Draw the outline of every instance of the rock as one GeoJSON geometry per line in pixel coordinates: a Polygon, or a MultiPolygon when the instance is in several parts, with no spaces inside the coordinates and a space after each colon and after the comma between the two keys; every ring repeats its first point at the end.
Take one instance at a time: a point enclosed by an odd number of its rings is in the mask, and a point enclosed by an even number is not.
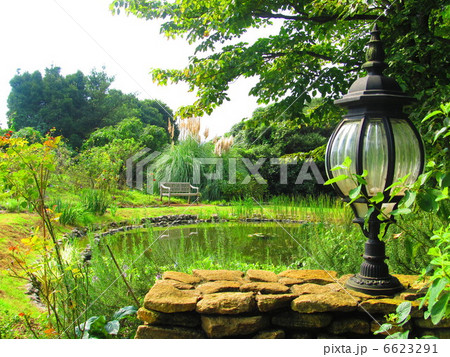
{"type": "Polygon", "coordinates": [[[340,336],[336,336],[324,333],[318,333],[316,337],[318,339],[346,339],[346,337],[340,336]]]}
{"type": "Polygon", "coordinates": [[[203,299],[198,302],[196,310],[198,313],[207,314],[237,314],[251,312],[257,309],[253,293],[228,292],[230,293],[222,293],[208,294],[203,296],[203,299]]]}
{"type": "Polygon", "coordinates": [[[335,282],[337,279],[337,274],[335,271],[313,270],[288,270],[278,274],[279,282],[286,285],[300,284],[307,283],[314,283],[322,285],[335,282]]]}
{"type": "Polygon", "coordinates": [[[292,293],[296,295],[313,294],[317,294],[330,292],[330,290],[329,285],[321,285],[309,283],[305,283],[307,284],[300,284],[292,285],[290,289],[292,293]]]}
{"type": "MultiPolygon", "coordinates": [[[[411,329],[411,324],[412,323],[408,322],[402,326],[393,326],[389,331],[378,334],[380,335],[387,336],[394,333],[399,332],[403,332],[411,329]]],[[[370,324],[370,329],[371,333],[375,333],[376,331],[380,329],[381,325],[387,322],[385,317],[381,317],[377,317],[375,320],[377,321],[371,321],[370,324]]]]}
{"type": "Polygon", "coordinates": [[[162,277],[165,281],[166,279],[175,280],[183,283],[190,284],[196,284],[200,282],[199,278],[186,273],[179,272],[173,271],[168,271],[164,272],[162,277]]]}
{"type": "Polygon", "coordinates": [[[338,335],[346,333],[351,333],[361,335],[365,335],[370,333],[370,325],[368,321],[362,319],[356,318],[343,318],[341,319],[334,320],[328,328],[329,332],[335,335],[338,335]]]}
{"type": "Polygon", "coordinates": [[[262,312],[266,312],[276,310],[282,308],[289,307],[292,300],[297,296],[293,294],[268,294],[266,295],[256,295],[256,299],[258,310],[262,312]]]}
{"type": "Polygon", "coordinates": [[[238,281],[242,280],[243,274],[241,271],[221,270],[193,270],[193,275],[196,277],[200,278],[201,280],[210,281],[224,280],[231,281],[238,281]]]}
{"type": "Polygon", "coordinates": [[[138,319],[150,325],[171,325],[187,327],[195,327],[200,325],[200,316],[197,314],[192,312],[170,313],[164,313],[152,310],[146,309],[142,307],[138,310],[137,315],[138,319]]]}
{"type": "Polygon", "coordinates": [[[177,289],[182,290],[187,290],[194,289],[194,286],[190,284],[183,283],[179,281],[166,279],[167,280],[158,280],[155,282],[155,286],[157,284],[168,284],[173,286],[177,289]]]}
{"type": "Polygon", "coordinates": [[[339,277],[339,278],[337,282],[342,285],[346,285],[345,284],[349,278],[355,276],[355,274],[346,274],[339,277]]]}
{"type": "Polygon", "coordinates": [[[281,294],[289,292],[289,288],[286,286],[279,283],[267,282],[250,282],[252,283],[247,283],[243,284],[240,288],[240,291],[246,292],[247,291],[259,292],[263,294],[275,294],[279,293],[281,294]]]}
{"type": "Polygon", "coordinates": [[[284,339],[285,337],[285,332],[282,330],[269,330],[265,331],[262,331],[258,332],[254,337],[253,335],[253,339],[284,339]]]}
{"type": "Polygon", "coordinates": [[[327,313],[302,314],[290,311],[286,311],[275,315],[272,319],[272,323],[277,326],[293,329],[299,328],[300,329],[307,329],[322,328],[327,326],[332,322],[332,315],[327,313]]]}
{"type": "Polygon", "coordinates": [[[232,336],[243,336],[252,334],[267,327],[269,324],[269,318],[265,316],[248,316],[244,317],[224,316],[201,316],[202,326],[208,337],[213,338],[218,338],[232,336]]]}
{"type": "Polygon", "coordinates": [[[330,292],[328,293],[302,295],[292,301],[291,306],[292,310],[302,313],[309,313],[322,312],[337,311],[344,312],[356,310],[356,308],[360,300],[357,298],[338,292],[330,292]]]}
{"type": "Polygon", "coordinates": [[[420,277],[417,275],[410,275],[396,274],[392,274],[393,276],[397,278],[404,287],[405,289],[409,289],[411,288],[417,290],[424,288],[429,281],[428,277],[424,280],[420,281],[418,281],[420,277]]]}
{"type": "Polygon", "coordinates": [[[209,294],[221,292],[234,292],[239,291],[239,288],[242,284],[236,281],[212,281],[200,285],[196,287],[197,291],[198,291],[204,294],[209,294]]]}
{"type": "Polygon", "coordinates": [[[426,292],[425,290],[419,291],[411,289],[405,291],[398,295],[401,300],[411,301],[414,301],[424,296],[425,296],[426,292]]]}
{"type": "Polygon", "coordinates": [[[278,278],[276,274],[273,272],[262,270],[255,270],[251,269],[246,272],[246,278],[251,281],[270,282],[278,282],[278,278]]]}
{"type": "Polygon", "coordinates": [[[414,319],[414,325],[421,328],[431,329],[446,328],[450,328],[450,318],[446,319],[442,319],[439,324],[435,325],[432,322],[430,318],[429,319],[425,319],[421,318],[422,319],[414,319]]]}
{"type": "Polygon", "coordinates": [[[304,331],[292,331],[294,332],[290,332],[287,334],[287,338],[294,339],[310,339],[314,337],[308,332],[304,331]]]}
{"type": "Polygon", "coordinates": [[[432,330],[425,330],[421,332],[420,336],[431,336],[436,337],[439,339],[450,339],[450,329],[434,329],[432,330]]]}
{"type": "Polygon", "coordinates": [[[170,284],[164,284],[160,283],[153,286],[144,298],[144,307],[150,310],[154,310],[167,313],[182,312],[191,311],[195,310],[199,295],[193,291],[185,290],[178,290],[170,284]]]}
{"type": "Polygon", "coordinates": [[[179,327],[166,327],[142,325],[138,327],[135,338],[138,339],[197,339],[206,338],[203,332],[199,330],[190,329],[179,327]]]}
{"type": "MultiPolygon", "coordinates": [[[[361,302],[358,308],[364,312],[367,312],[372,314],[376,313],[380,313],[384,315],[396,312],[396,307],[405,301],[398,299],[386,298],[381,299],[372,299],[361,302]]],[[[411,301],[412,306],[411,313],[411,317],[419,317],[423,316],[423,312],[418,310],[419,303],[415,301],[411,301]]]]}
{"type": "Polygon", "coordinates": [[[353,290],[344,286],[343,284],[339,283],[334,283],[326,285],[331,291],[344,293],[348,295],[352,296],[361,300],[361,301],[370,299],[374,299],[389,298],[389,296],[382,295],[374,296],[353,290]]]}

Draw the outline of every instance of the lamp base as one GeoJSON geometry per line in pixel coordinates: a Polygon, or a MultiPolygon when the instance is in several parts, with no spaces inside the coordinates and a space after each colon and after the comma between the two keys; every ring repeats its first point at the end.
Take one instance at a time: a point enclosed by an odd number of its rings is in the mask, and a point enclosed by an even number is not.
{"type": "Polygon", "coordinates": [[[347,280],[345,286],[353,290],[364,293],[370,295],[393,295],[405,289],[404,288],[396,277],[389,275],[386,277],[381,278],[365,277],[359,274],[357,274],[347,280]]]}

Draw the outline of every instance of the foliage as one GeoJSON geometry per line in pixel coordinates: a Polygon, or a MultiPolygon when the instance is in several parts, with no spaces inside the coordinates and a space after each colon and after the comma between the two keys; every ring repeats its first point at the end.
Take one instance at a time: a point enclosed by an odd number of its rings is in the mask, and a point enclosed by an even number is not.
{"type": "Polygon", "coordinates": [[[409,330],[403,331],[398,331],[391,334],[388,332],[395,327],[397,329],[405,325],[411,318],[410,314],[412,305],[409,301],[406,301],[397,306],[396,313],[390,314],[387,317],[387,322],[380,326],[378,330],[373,333],[378,334],[388,333],[387,339],[407,339],[409,334],[409,330]]]}
{"type": "Polygon", "coordinates": [[[293,2],[288,0],[239,1],[225,0],[203,1],[186,0],[166,1],[114,0],[110,8],[118,14],[121,10],[147,20],[162,20],[160,31],[168,37],[182,37],[196,47],[188,65],[182,69],[152,69],[153,78],[160,84],[183,82],[187,83],[191,91],[196,91],[198,98],[193,104],[180,108],[177,114],[186,117],[208,114],[229,98],[227,93],[231,83],[240,77],[258,77],[258,82],[249,92],[262,103],[277,102],[270,110],[272,119],[286,112],[300,121],[311,119],[314,124],[322,125],[328,117],[327,113],[336,111],[331,102],[346,91],[357,75],[363,60],[363,48],[373,22],[377,21],[382,32],[390,67],[389,73],[418,98],[419,104],[413,109],[416,118],[421,118],[426,111],[449,94],[449,74],[441,72],[449,61],[449,7],[445,0],[433,0],[429,1],[409,0],[394,3],[382,0],[366,1],[345,1],[311,0],[293,2]],[[258,30],[271,24],[276,25],[271,35],[259,38],[252,43],[245,42],[245,33],[251,29],[258,30]],[[316,114],[306,118],[302,110],[305,104],[318,94],[327,99],[315,110],[316,114]]]}
{"type": "Polygon", "coordinates": [[[73,158],[71,163],[66,170],[70,173],[68,185],[78,187],[87,187],[95,189],[111,190],[116,188],[125,186],[126,178],[126,160],[134,154],[141,148],[140,143],[131,138],[126,139],[115,139],[111,142],[103,146],[96,146],[81,152],[80,154],[73,158]]]}
{"type": "MultiPolygon", "coordinates": [[[[84,288],[85,268],[70,256],[71,249],[66,250],[58,242],[54,226],[54,222],[58,219],[46,204],[46,192],[49,185],[51,176],[55,169],[56,149],[62,137],[47,136],[42,143],[28,144],[23,138],[0,137],[0,165],[1,179],[7,182],[16,193],[23,197],[39,216],[41,220],[41,230],[38,226],[31,236],[22,240],[22,244],[13,246],[9,249],[14,262],[11,268],[11,273],[18,278],[28,280],[39,292],[39,298],[46,307],[48,319],[48,330],[67,337],[73,337],[73,322],[77,320],[85,306],[87,292],[84,288]],[[33,259],[37,255],[40,259],[33,259]]],[[[23,315],[27,325],[32,328],[27,316],[23,315]]]]}
{"type": "Polygon", "coordinates": [[[167,133],[163,128],[150,124],[146,124],[136,117],[124,119],[116,125],[104,127],[93,132],[85,142],[83,145],[83,149],[108,145],[118,140],[122,141],[131,139],[138,143],[141,148],[145,147],[154,151],[159,150],[166,144],[169,142],[167,133]]]}
{"type": "Polygon", "coordinates": [[[80,219],[84,212],[84,210],[80,204],[71,201],[67,202],[62,200],[61,198],[57,198],[49,203],[49,205],[54,212],[60,216],[58,222],[63,225],[75,225],[79,223],[80,219]]]}
{"type": "MultiPolygon", "coordinates": [[[[259,186],[266,186],[266,190],[270,196],[285,195],[307,195],[333,192],[329,188],[317,183],[313,177],[303,180],[300,184],[296,184],[303,165],[311,156],[305,154],[325,145],[332,128],[316,128],[298,125],[295,121],[285,115],[277,120],[271,119],[261,119],[268,114],[268,108],[259,108],[254,112],[252,117],[233,126],[230,132],[235,138],[234,152],[239,156],[245,157],[254,163],[260,159],[264,161],[258,171],[267,183],[259,186]],[[272,163],[271,158],[279,158],[288,165],[287,172],[287,182],[281,182],[280,178],[281,172],[280,166],[272,163]]],[[[315,155],[314,160],[322,176],[326,178],[324,167],[324,159],[315,155]]],[[[312,174],[310,168],[308,173],[312,174]]]]}
{"type": "MultiPolygon", "coordinates": [[[[52,127],[56,128],[57,133],[65,137],[72,148],[79,149],[85,139],[98,128],[114,125],[131,116],[137,117],[143,123],[161,128],[168,134],[168,123],[173,124],[173,114],[166,104],[156,100],[139,100],[135,95],[125,94],[118,90],[109,89],[115,78],[109,76],[103,71],[92,70],[89,75],[85,75],[80,71],[66,76],[62,76],[60,67],[52,67],[46,69],[43,76],[38,70],[32,73],[26,72],[22,74],[18,72],[10,81],[11,89],[8,99],[8,125],[21,133],[22,129],[30,127],[44,136],[52,127]]],[[[155,134],[155,128],[150,134],[160,139],[161,133],[155,134]]]]}
{"type": "Polygon", "coordinates": [[[98,316],[93,316],[83,323],[76,327],[76,331],[77,337],[85,339],[110,338],[110,337],[119,335],[120,325],[120,320],[121,320],[131,315],[135,315],[137,312],[137,308],[133,306],[127,306],[115,312],[111,320],[107,321],[107,319],[104,315],[98,316]]]}
{"type": "Polygon", "coordinates": [[[422,308],[426,302],[427,304],[427,312],[426,310],[423,317],[427,318],[431,317],[432,324],[437,324],[444,318],[450,318],[450,307],[449,303],[450,293],[450,226],[448,225],[434,232],[435,233],[430,239],[435,242],[435,246],[429,249],[428,254],[432,259],[429,266],[424,274],[431,274],[431,285],[421,303],[422,308]]]}
{"type": "Polygon", "coordinates": [[[103,190],[97,190],[91,189],[93,190],[84,190],[81,195],[82,203],[83,208],[87,211],[93,213],[97,215],[104,215],[111,203],[111,199],[108,193],[103,190]]]}

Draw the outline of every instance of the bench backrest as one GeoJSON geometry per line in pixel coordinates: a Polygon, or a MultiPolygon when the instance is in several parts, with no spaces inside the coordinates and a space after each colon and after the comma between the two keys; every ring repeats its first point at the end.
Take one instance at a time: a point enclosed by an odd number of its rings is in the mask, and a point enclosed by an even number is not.
{"type": "MultiPolygon", "coordinates": [[[[163,182],[160,184],[170,188],[170,192],[173,193],[179,193],[190,192],[190,183],[188,182],[163,182]]],[[[160,189],[164,190],[164,188],[160,187],[160,189]]]]}

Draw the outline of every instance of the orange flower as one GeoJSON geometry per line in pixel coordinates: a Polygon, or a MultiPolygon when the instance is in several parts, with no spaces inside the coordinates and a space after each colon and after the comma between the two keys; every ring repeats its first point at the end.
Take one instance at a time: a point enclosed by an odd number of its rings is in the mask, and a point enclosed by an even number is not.
{"type": "Polygon", "coordinates": [[[18,314],[18,316],[23,317],[25,316],[25,313],[22,312],[18,314]]]}
{"type": "Polygon", "coordinates": [[[18,247],[16,246],[10,246],[8,249],[8,250],[13,252],[18,250],[18,247]]]}
{"type": "Polygon", "coordinates": [[[44,332],[47,336],[48,335],[56,334],[56,332],[53,328],[49,328],[49,329],[44,330],[44,332]]]}

